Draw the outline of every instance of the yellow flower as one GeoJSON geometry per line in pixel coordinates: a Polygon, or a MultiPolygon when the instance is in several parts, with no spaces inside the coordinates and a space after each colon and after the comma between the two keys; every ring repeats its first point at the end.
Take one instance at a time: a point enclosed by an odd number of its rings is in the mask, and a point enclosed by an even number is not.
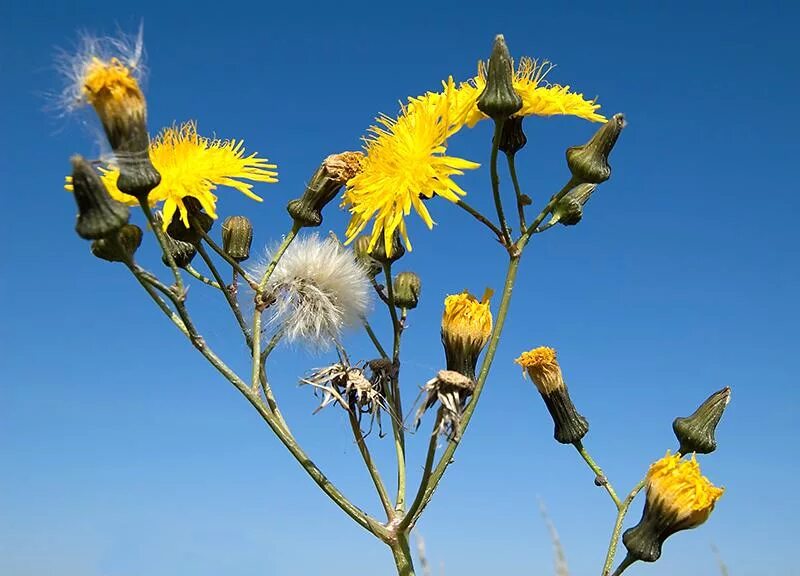
{"type": "Polygon", "coordinates": [[[348,182],[342,205],[348,207],[351,217],[346,233],[348,244],[374,219],[368,250],[372,251],[379,240],[383,240],[387,256],[392,254],[392,237],[398,229],[408,249],[411,250],[404,219],[413,207],[430,229],[435,224],[422,200],[437,195],[454,202],[466,193],[451,179],[455,175],[463,175],[463,170],[478,168],[478,164],[462,159],[445,155],[447,139],[456,129],[450,118],[450,89],[443,93],[412,100],[396,120],[383,116],[377,119],[378,125],[370,128],[371,135],[367,138],[361,172],[348,182]]]}
{"type": "Polygon", "coordinates": [[[557,360],[555,349],[542,346],[523,353],[514,361],[518,364],[527,372],[541,394],[549,394],[553,391],[564,387],[563,377],[560,366],[557,360]]]}
{"type": "Polygon", "coordinates": [[[98,115],[105,126],[119,125],[130,122],[131,117],[139,119],[145,115],[145,99],[133,71],[115,57],[105,61],[93,55],[84,68],[82,80],[82,95],[95,109],[98,115]]]}
{"type": "MultiPolygon", "coordinates": [[[[570,115],[596,122],[605,122],[606,118],[596,111],[601,107],[593,100],[586,100],[582,94],[570,92],[570,86],[543,84],[544,78],[553,67],[547,60],[540,63],[527,57],[522,57],[514,73],[513,86],[523,101],[523,106],[514,116],[537,116],[570,115]]],[[[458,88],[477,101],[486,84],[486,63],[480,62],[478,68],[478,75],[469,83],[464,83],[458,88]]],[[[488,117],[478,110],[476,105],[471,110],[465,122],[470,127],[488,117]]]]}
{"type": "Polygon", "coordinates": [[[652,464],[647,474],[647,500],[650,506],[656,506],[673,517],[676,524],[680,524],[681,529],[696,527],[705,522],[714,508],[716,501],[724,494],[724,489],[715,487],[706,477],[702,475],[694,454],[690,460],[682,460],[680,454],[670,455],[669,450],[665,457],[652,464]]]}
{"type": "MultiPolygon", "coordinates": [[[[177,209],[185,226],[189,226],[187,210],[183,200],[187,197],[196,198],[205,211],[212,217],[216,218],[216,196],[211,192],[219,186],[227,186],[237,190],[254,200],[259,201],[263,200],[251,191],[252,185],[244,181],[277,182],[276,166],[261,158],[255,153],[245,156],[243,141],[211,139],[198,135],[195,122],[187,122],[178,127],[165,128],[150,144],[150,157],[154,166],[161,175],[161,183],[150,192],[149,199],[152,204],[163,200],[163,219],[165,227],[170,223],[177,209]]],[[[112,167],[101,169],[103,180],[113,198],[132,205],[137,204],[136,199],[119,191],[115,184],[120,172],[112,167]]]]}
{"type": "Polygon", "coordinates": [[[467,291],[458,294],[447,296],[445,300],[441,326],[442,339],[445,350],[447,365],[447,369],[458,372],[470,378],[474,378],[478,357],[486,344],[491,334],[493,320],[489,301],[492,295],[492,289],[487,289],[480,301],[467,291]]]}

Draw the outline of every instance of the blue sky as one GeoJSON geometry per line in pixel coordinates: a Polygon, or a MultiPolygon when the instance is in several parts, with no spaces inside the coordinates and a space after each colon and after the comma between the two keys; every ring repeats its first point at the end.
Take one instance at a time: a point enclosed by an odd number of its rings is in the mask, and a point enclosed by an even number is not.
{"type": "MultiPolygon", "coordinates": [[[[449,75],[465,80],[502,31],[513,54],[550,59],[558,65],[548,79],[598,97],[604,113],[625,112],[630,123],[612,156],[613,178],[596,192],[579,227],[553,229],[537,238],[525,255],[506,332],[481,404],[455,460],[419,526],[433,564],[457,576],[552,574],[551,545],[536,506],[541,497],[558,527],[574,575],[598,574],[614,518],[612,506],[573,451],[552,441],[552,425],[538,396],[511,361],[521,350],[546,343],[557,348],[575,402],[592,423],[586,442],[620,492],[631,488],[653,460],[675,445],[670,423],[720,387],[731,385],[734,397],[718,433],[719,450],[701,461],[705,474],[728,490],[705,527],[670,538],[659,563],[631,568],[631,575],[715,574],[714,543],[735,576],[799,575],[793,547],[798,508],[790,487],[797,475],[798,270],[797,195],[795,191],[797,7],[787,3],[711,3],[647,6],[643,3],[449,3],[403,4],[216,3],[215,7],[147,1],[123,6],[86,2],[5,5],[0,18],[0,121],[4,134],[0,164],[6,220],[0,230],[2,324],[0,328],[0,575],[44,576],[393,574],[389,553],[326,500],[247,405],[152,308],[124,269],[95,260],[73,232],[75,205],[61,187],[71,153],[98,154],[91,115],[60,117],[46,108],[61,83],[52,65],[57,49],[74,46],[79,29],[101,34],[135,30],[143,20],[150,73],[147,85],[151,129],[195,118],[202,133],[238,138],[278,164],[282,182],[256,188],[267,200],[258,206],[231,190],[220,190],[220,214],[248,213],[256,225],[256,245],[270,243],[290,226],[283,205],[297,195],[321,158],[332,152],[356,148],[376,113],[396,113],[398,101],[434,88],[449,75]]],[[[476,223],[440,199],[428,204],[438,224],[432,232],[410,219],[414,251],[398,264],[423,276],[423,298],[406,335],[403,389],[410,403],[420,385],[442,366],[438,327],[443,296],[467,288],[478,293],[502,283],[503,253],[476,223]]],[[[281,348],[269,372],[293,429],[320,466],[364,509],[379,512],[342,412],[312,415],[315,399],[295,384],[298,375],[329,360],[281,348]]],[[[523,188],[540,204],[565,181],[564,148],[584,142],[595,128],[579,119],[559,117],[527,121],[528,147],[517,157],[523,188]]],[[[190,295],[207,339],[238,369],[246,369],[244,351],[221,302],[200,285],[190,295]]],[[[488,122],[451,140],[450,152],[485,164],[460,180],[473,204],[489,211],[489,127],[488,122]]],[[[412,486],[421,466],[426,434],[411,439],[412,486]]],[[[330,207],[323,227],[342,233],[347,217],[330,207]]],[[[389,438],[372,443],[390,478],[389,438]]],[[[356,358],[369,354],[364,338],[356,332],[347,341],[356,358]]],[[[163,273],[152,250],[144,248],[141,260],[163,273]]],[[[382,310],[376,308],[376,328],[386,331],[382,310]]]]}

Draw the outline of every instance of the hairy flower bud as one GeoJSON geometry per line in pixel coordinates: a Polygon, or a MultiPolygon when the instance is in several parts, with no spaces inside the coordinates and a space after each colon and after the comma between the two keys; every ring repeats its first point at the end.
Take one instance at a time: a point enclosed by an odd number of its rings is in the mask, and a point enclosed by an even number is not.
{"type": "Polygon", "coordinates": [[[353,244],[353,248],[356,259],[363,268],[369,278],[374,278],[382,269],[381,265],[372,255],[369,251],[370,238],[367,236],[359,236],[353,244]]]}
{"type": "Polygon", "coordinates": [[[571,189],[555,206],[550,223],[559,223],[566,226],[575,225],[581,221],[583,214],[583,208],[597,187],[598,184],[582,183],[571,189]]]}
{"type": "Polygon", "coordinates": [[[479,110],[496,121],[502,122],[521,109],[523,104],[522,99],[513,86],[513,62],[505,42],[503,35],[496,35],[491,56],[489,60],[486,78],[486,86],[476,102],[479,110]]]}
{"type": "Polygon", "coordinates": [[[413,309],[417,307],[421,290],[421,281],[418,275],[412,272],[402,272],[397,275],[394,280],[393,290],[395,305],[400,308],[413,309]]]}
{"type": "Polygon", "coordinates": [[[441,335],[446,357],[447,370],[457,372],[471,379],[475,379],[475,372],[479,355],[488,341],[492,330],[493,320],[489,301],[493,292],[487,288],[481,301],[466,291],[459,294],[447,296],[445,300],[441,326],[441,335]]]}
{"type": "Polygon", "coordinates": [[[290,201],[286,208],[296,223],[306,227],[315,227],[320,225],[323,220],[321,209],[334,198],[344,185],[360,171],[363,154],[359,152],[348,152],[328,156],[314,173],[301,198],[290,201]]]}
{"type": "Polygon", "coordinates": [[[238,262],[243,262],[249,258],[253,235],[253,228],[249,219],[244,216],[230,216],[222,223],[222,239],[224,251],[232,258],[238,262]]]}
{"type": "Polygon", "coordinates": [[[627,530],[623,535],[623,542],[628,551],[628,562],[639,560],[647,562],[654,562],[660,557],[664,541],[670,536],[678,531],[695,528],[707,520],[714,508],[716,501],[724,494],[724,489],[715,487],[709,480],[701,475],[700,468],[694,456],[689,460],[681,460],[681,455],[671,455],[668,451],[666,456],[653,464],[649,469],[646,480],[646,501],[640,522],[634,527],[627,530]]]}
{"type": "Polygon", "coordinates": [[[546,347],[540,347],[523,353],[515,360],[528,374],[542,397],[555,425],[554,436],[557,441],[563,444],[573,444],[581,440],[589,430],[589,424],[585,417],[579,414],[572,401],[565,383],[560,366],[556,358],[556,350],[546,347]]]}
{"type": "Polygon", "coordinates": [[[599,184],[609,179],[611,175],[611,168],[608,162],[609,156],[622,130],[625,126],[625,120],[623,114],[615,114],[607,123],[603,124],[585,145],[568,148],[566,154],[568,166],[574,177],[580,182],[585,182],[599,184]]]}
{"type": "Polygon", "coordinates": [[[134,255],[141,244],[143,233],[139,226],[131,224],[126,224],[117,231],[103,238],[98,239],[92,242],[91,249],[92,254],[98,258],[112,262],[132,263],[134,255]]]}
{"type": "Polygon", "coordinates": [[[126,224],[129,218],[129,211],[128,207],[112,199],[104,185],[99,175],[83,157],[75,155],[70,159],[73,167],[72,178],[72,188],[78,211],[76,226],[76,231],[80,237],[92,240],[102,238],[114,232],[126,224]]]}
{"type": "Polygon", "coordinates": [[[387,255],[385,244],[382,237],[375,245],[370,253],[373,259],[382,264],[393,263],[402,257],[405,253],[405,248],[401,240],[400,233],[396,231],[392,234],[391,253],[387,255]]]}
{"type": "Polygon", "coordinates": [[[201,241],[202,237],[202,232],[207,233],[212,227],[214,222],[213,218],[203,211],[201,204],[195,197],[187,197],[183,199],[188,215],[189,227],[181,220],[178,211],[174,214],[172,219],[167,226],[166,231],[169,236],[176,240],[195,245],[201,241]]]}
{"type": "Polygon", "coordinates": [[[730,400],[731,391],[728,386],[711,395],[691,416],[675,419],[673,423],[673,429],[680,443],[679,453],[684,454],[695,453],[707,454],[713,452],[716,448],[715,431],[730,400]]]}
{"type": "Polygon", "coordinates": [[[527,138],[523,129],[523,121],[524,117],[520,116],[513,116],[503,123],[498,146],[499,150],[503,151],[507,156],[512,157],[527,144],[527,138]]]}

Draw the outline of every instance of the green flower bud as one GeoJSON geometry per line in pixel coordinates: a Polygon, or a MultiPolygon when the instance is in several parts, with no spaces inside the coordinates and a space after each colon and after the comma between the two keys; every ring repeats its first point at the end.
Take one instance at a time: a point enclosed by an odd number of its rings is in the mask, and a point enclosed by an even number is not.
{"type": "Polygon", "coordinates": [[[706,454],[713,452],[716,448],[715,431],[730,400],[731,391],[728,386],[711,395],[691,416],[675,419],[673,423],[673,429],[680,444],[679,453],[684,454],[695,453],[706,454]]]}
{"type": "Polygon", "coordinates": [[[413,309],[417,307],[421,290],[421,280],[414,272],[402,272],[396,276],[394,281],[393,290],[395,305],[400,308],[413,309]]]}
{"type": "Polygon", "coordinates": [[[117,231],[104,238],[98,239],[92,242],[91,249],[92,254],[98,258],[112,262],[132,263],[134,255],[141,244],[143,234],[142,230],[138,226],[131,224],[126,224],[117,231]]]}
{"type": "Polygon", "coordinates": [[[75,229],[80,237],[91,240],[103,238],[119,229],[127,223],[129,218],[129,211],[128,207],[110,197],[99,175],[89,163],[81,156],[73,156],[71,162],[73,167],[72,180],[74,196],[78,209],[78,215],[75,229]]]}
{"type": "Polygon", "coordinates": [[[249,258],[253,235],[253,229],[250,220],[244,216],[230,216],[222,223],[222,238],[224,251],[232,258],[238,262],[246,261],[249,258]]]}
{"type": "Polygon", "coordinates": [[[382,269],[381,264],[375,260],[369,250],[370,238],[367,236],[359,236],[353,244],[353,248],[356,259],[362,266],[369,278],[374,278],[382,269]]]}
{"type": "Polygon", "coordinates": [[[489,60],[486,78],[486,86],[476,102],[479,110],[496,121],[502,122],[521,109],[523,104],[522,99],[513,86],[513,62],[505,42],[503,35],[497,35],[494,44],[492,54],[489,60]]]}
{"type": "Polygon", "coordinates": [[[292,218],[299,224],[306,227],[315,227],[321,225],[323,220],[321,210],[326,205],[335,197],[344,185],[360,171],[363,154],[359,152],[345,152],[338,154],[330,155],[323,161],[310,180],[302,197],[289,202],[287,209],[292,218]]]}
{"type": "MultiPolygon", "coordinates": [[[[166,253],[170,254],[178,268],[184,268],[188,266],[196,255],[197,251],[194,244],[174,239],[170,234],[164,234],[164,244],[165,253],[161,257],[163,264],[168,267],[170,266],[166,253]]],[[[162,216],[161,212],[155,212],[154,215],[156,225],[162,226],[162,216]]]]}
{"type": "Polygon", "coordinates": [[[575,225],[581,221],[583,214],[583,207],[589,199],[597,186],[596,184],[582,183],[571,189],[556,205],[553,211],[553,215],[551,219],[551,223],[557,222],[566,226],[575,225]]]}
{"type": "Polygon", "coordinates": [[[213,218],[204,212],[198,200],[192,197],[187,197],[183,200],[188,213],[188,218],[190,226],[187,228],[185,224],[180,218],[180,213],[176,211],[166,229],[167,234],[175,240],[196,245],[201,241],[202,237],[200,230],[206,233],[212,228],[214,222],[213,218]]]}
{"type": "Polygon", "coordinates": [[[599,184],[609,179],[611,175],[611,168],[608,162],[609,156],[625,124],[624,116],[616,113],[607,123],[603,124],[585,145],[568,148],[566,155],[569,168],[575,178],[580,182],[585,182],[599,184]]]}
{"type": "Polygon", "coordinates": [[[393,263],[402,257],[405,253],[405,248],[401,240],[400,233],[396,230],[392,238],[392,251],[390,256],[387,256],[385,246],[382,236],[372,249],[371,255],[373,259],[382,264],[393,263]]]}
{"type": "Polygon", "coordinates": [[[519,116],[514,116],[504,122],[501,131],[499,143],[499,150],[503,151],[507,156],[512,157],[527,144],[527,139],[523,129],[523,117],[519,116]]]}

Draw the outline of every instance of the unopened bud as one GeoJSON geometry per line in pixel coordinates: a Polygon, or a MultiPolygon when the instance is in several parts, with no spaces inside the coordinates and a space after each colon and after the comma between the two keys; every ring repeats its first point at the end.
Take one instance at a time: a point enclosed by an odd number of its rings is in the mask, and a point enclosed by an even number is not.
{"type": "Polygon", "coordinates": [[[137,225],[127,224],[117,231],[103,238],[93,241],[91,247],[92,254],[98,258],[112,262],[116,262],[131,263],[135,253],[141,244],[143,234],[141,229],[137,225]]]}
{"type": "Polygon", "coordinates": [[[249,258],[253,235],[253,229],[250,220],[244,216],[230,216],[222,223],[222,238],[224,251],[232,258],[238,262],[243,262],[249,258]]]}
{"type": "Polygon", "coordinates": [[[369,250],[370,238],[367,236],[359,236],[353,244],[353,248],[356,259],[361,265],[368,277],[373,278],[382,270],[381,264],[375,260],[369,250]]]}
{"type": "Polygon", "coordinates": [[[559,223],[566,226],[575,225],[581,221],[583,214],[583,207],[589,199],[596,188],[598,184],[582,183],[571,189],[556,205],[553,211],[553,215],[551,219],[551,223],[559,223]]]}
{"type": "Polygon", "coordinates": [[[89,163],[82,156],[73,156],[71,162],[73,167],[72,178],[73,193],[78,209],[76,231],[80,237],[92,240],[102,238],[114,232],[126,224],[129,218],[129,211],[128,207],[110,197],[99,175],[89,163]]]}
{"type": "Polygon", "coordinates": [[[393,290],[395,305],[400,308],[413,309],[417,307],[421,290],[421,280],[414,272],[402,272],[395,277],[393,290]]]}
{"type": "Polygon", "coordinates": [[[691,416],[676,418],[673,423],[673,430],[680,443],[679,453],[684,454],[694,453],[707,454],[713,452],[716,448],[715,431],[730,400],[731,391],[728,386],[711,395],[691,416]]]}
{"type": "Polygon", "coordinates": [[[500,150],[504,152],[507,156],[512,157],[527,144],[527,139],[523,129],[523,116],[513,116],[503,123],[498,146],[500,150]]]}
{"type": "Polygon", "coordinates": [[[401,240],[399,231],[395,231],[392,237],[391,248],[391,254],[387,255],[385,243],[382,235],[373,248],[371,254],[372,258],[382,264],[393,263],[402,257],[405,253],[405,248],[401,240]]]}
{"type": "MultiPolygon", "coordinates": [[[[168,234],[164,234],[164,252],[161,257],[163,264],[169,267],[170,263],[167,254],[171,256],[175,264],[180,268],[185,268],[191,263],[197,252],[196,248],[193,244],[175,239],[168,234]]],[[[162,215],[159,211],[154,214],[156,225],[163,226],[162,221],[162,215]]]]}
{"type": "Polygon", "coordinates": [[[207,233],[212,227],[214,222],[213,218],[203,211],[199,201],[192,197],[187,197],[183,199],[188,214],[187,215],[189,226],[180,218],[180,213],[176,211],[171,221],[167,226],[166,231],[169,236],[176,240],[196,245],[202,238],[202,232],[207,233]]]}
{"type": "Polygon", "coordinates": [[[580,182],[585,182],[599,184],[609,179],[611,175],[611,168],[608,162],[609,156],[625,124],[624,116],[616,113],[607,123],[603,124],[585,145],[568,148],[566,153],[568,166],[574,177],[580,182]]]}
{"type": "Polygon", "coordinates": [[[492,54],[489,60],[486,76],[486,86],[476,102],[479,110],[496,121],[502,122],[522,108],[523,103],[520,96],[513,87],[513,62],[505,42],[503,35],[497,35],[494,44],[492,54]]]}
{"type": "Polygon", "coordinates": [[[328,156],[318,168],[307,185],[302,198],[290,201],[287,207],[288,212],[296,222],[305,227],[315,227],[320,225],[323,220],[321,211],[338,193],[344,185],[360,171],[363,154],[359,152],[345,152],[328,156]]]}

